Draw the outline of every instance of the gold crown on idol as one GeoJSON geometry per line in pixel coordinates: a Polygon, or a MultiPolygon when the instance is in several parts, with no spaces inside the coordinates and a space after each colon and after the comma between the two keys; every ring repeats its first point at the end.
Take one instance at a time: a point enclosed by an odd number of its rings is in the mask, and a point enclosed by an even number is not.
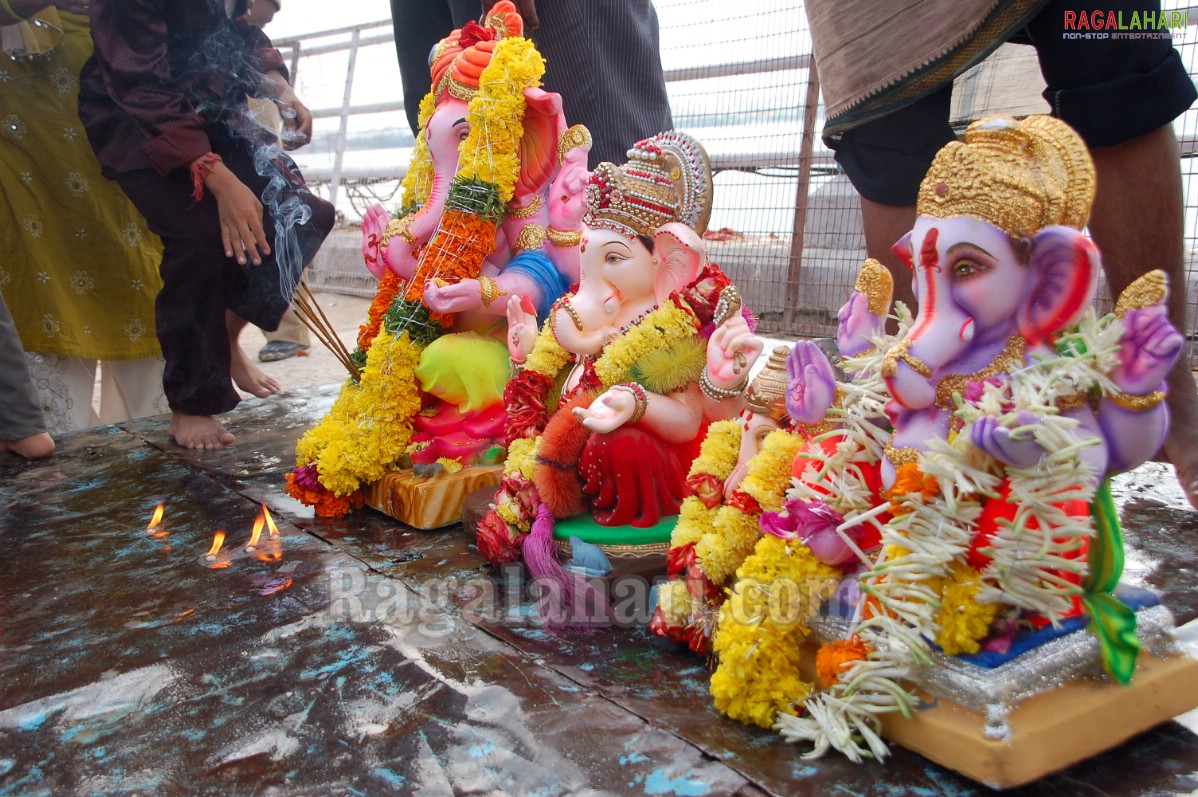
{"type": "Polygon", "coordinates": [[[951,142],[940,150],[919,188],[917,214],[938,218],[965,216],[988,222],[1017,237],[1030,236],[1050,225],[1062,225],[1081,230],[1088,218],[1095,191],[1095,171],[1084,142],[1067,124],[1049,116],[1031,116],[1021,121],[1006,117],[990,117],[972,123],[966,131],[965,142],[951,142]]]}
{"type": "Polygon", "coordinates": [[[629,161],[621,167],[608,162],[600,163],[593,172],[586,193],[587,212],[584,221],[587,227],[613,230],[625,235],[652,237],[663,224],[679,221],[701,234],[705,231],[711,210],[712,184],[710,164],[706,151],[694,138],[673,130],[641,141],[627,151],[629,161]]]}
{"type": "Polygon", "coordinates": [[[776,346],[772,349],[766,364],[750,384],[745,394],[745,405],[755,413],[769,416],[781,424],[785,424],[789,418],[785,400],[788,381],[786,364],[791,350],[785,346],[776,346]]]}

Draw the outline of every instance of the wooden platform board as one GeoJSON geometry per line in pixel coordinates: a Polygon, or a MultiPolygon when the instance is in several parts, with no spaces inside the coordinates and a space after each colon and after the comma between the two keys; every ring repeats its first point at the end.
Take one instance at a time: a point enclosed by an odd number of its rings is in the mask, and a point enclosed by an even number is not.
{"type": "Polygon", "coordinates": [[[1124,687],[1104,679],[1081,680],[1031,698],[1009,713],[1010,739],[1004,742],[985,738],[985,715],[948,701],[924,696],[931,707],[918,711],[911,720],[892,714],[883,720],[883,735],[889,740],[995,789],[1002,789],[1026,784],[1111,748],[1144,731],[1198,706],[1198,660],[1181,653],[1165,659],[1144,655],[1130,685],[1124,687]]]}
{"type": "Polygon", "coordinates": [[[496,487],[502,476],[503,466],[465,467],[456,473],[443,472],[431,478],[422,478],[409,471],[391,473],[369,487],[366,497],[366,504],[408,525],[425,530],[441,528],[461,521],[463,505],[467,495],[477,490],[496,487]]]}

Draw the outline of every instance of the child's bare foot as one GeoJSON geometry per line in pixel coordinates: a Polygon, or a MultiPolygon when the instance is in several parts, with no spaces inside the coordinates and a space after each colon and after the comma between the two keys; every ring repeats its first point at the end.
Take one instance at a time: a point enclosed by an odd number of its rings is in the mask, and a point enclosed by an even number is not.
{"type": "Polygon", "coordinates": [[[42,459],[51,455],[54,451],[55,443],[49,434],[43,432],[29,437],[11,441],[0,441],[0,452],[11,452],[27,460],[42,459]]]}
{"type": "Polygon", "coordinates": [[[173,411],[168,430],[177,444],[184,448],[214,450],[223,448],[235,442],[235,436],[227,431],[213,416],[193,415],[173,411]]]}
{"type": "Polygon", "coordinates": [[[264,398],[279,392],[280,388],[279,384],[254,364],[245,354],[237,344],[232,344],[231,349],[231,358],[230,369],[232,378],[237,387],[259,398],[264,398]]]}

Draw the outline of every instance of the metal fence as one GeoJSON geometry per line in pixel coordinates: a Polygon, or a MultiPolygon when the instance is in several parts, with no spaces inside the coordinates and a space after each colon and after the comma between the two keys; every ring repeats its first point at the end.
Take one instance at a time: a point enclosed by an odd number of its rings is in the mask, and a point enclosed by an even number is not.
{"type": "MultiPolygon", "coordinates": [[[[805,16],[800,3],[784,7],[775,0],[655,0],[661,23],[662,54],[675,124],[703,142],[712,158],[716,196],[708,235],[710,255],[737,281],[768,333],[785,336],[823,336],[834,332],[836,310],[847,296],[865,253],[858,198],[821,141],[822,109],[805,16]]],[[[314,142],[296,154],[308,180],[336,203],[346,222],[318,257],[312,280],[327,289],[371,295],[374,280],[362,269],[355,223],[370,202],[397,205],[396,191],[411,153],[412,139],[405,119],[389,20],[275,41],[291,63],[299,94],[314,108],[314,142]]],[[[1032,48],[1006,44],[988,59],[956,80],[952,119],[956,126],[991,113],[1027,114],[1049,110],[1040,95],[1043,85],[1032,48]]],[[[1198,145],[1198,109],[1191,109],[1174,123],[1181,146],[1185,198],[1187,286],[1187,336],[1198,339],[1198,145]]],[[[1175,44],[1192,76],[1198,68],[1198,10],[1189,10],[1190,26],[1175,44]]]]}

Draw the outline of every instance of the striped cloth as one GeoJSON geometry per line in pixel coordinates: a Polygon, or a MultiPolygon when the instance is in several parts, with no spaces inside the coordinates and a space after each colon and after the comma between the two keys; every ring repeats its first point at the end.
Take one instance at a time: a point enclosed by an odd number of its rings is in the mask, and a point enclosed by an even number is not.
{"type": "Polygon", "coordinates": [[[673,125],[660,56],[658,19],[651,0],[544,0],[536,6],[541,25],[530,35],[546,61],[545,89],[562,95],[565,115],[568,124],[585,124],[594,139],[588,165],[593,169],[599,162],[625,163],[627,150],[637,141],[671,129],[673,125]]]}

